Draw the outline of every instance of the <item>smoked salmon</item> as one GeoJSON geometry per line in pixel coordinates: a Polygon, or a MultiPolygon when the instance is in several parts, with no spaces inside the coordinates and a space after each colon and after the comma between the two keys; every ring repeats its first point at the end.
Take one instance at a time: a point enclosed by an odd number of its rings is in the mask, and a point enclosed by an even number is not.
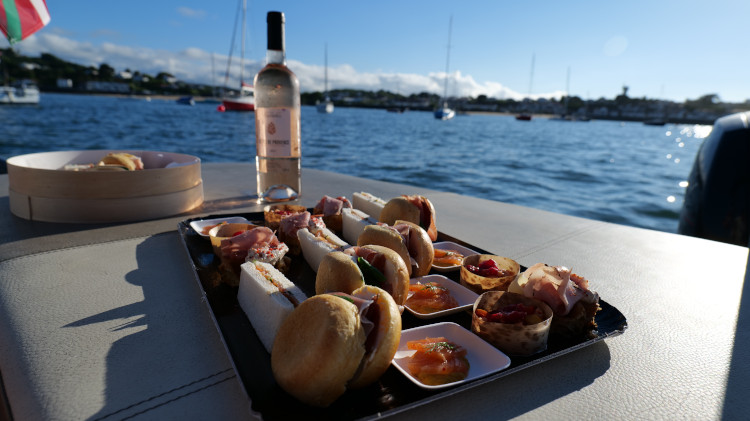
{"type": "Polygon", "coordinates": [[[428,314],[457,307],[458,303],[456,299],[450,295],[450,291],[443,287],[439,284],[434,282],[428,282],[424,284],[418,283],[410,285],[409,290],[412,294],[404,304],[414,311],[419,313],[428,314]]]}
{"type": "Polygon", "coordinates": [[[464,380],[468,374],[470,366],[468,359],[466,358],[467,352],[465,348],[442,337],[438,337],[406,342],[408,349],[416,351],[407,364],[409,372],[420,381],[427,385],[439,385],[464,380]]]}
{"type": "Polygon", "coordinates": [[[453,266],[458,266],[462,265],[464,257],[461,253],[451,250],[447,250],[435,248],[434,251],[434,256],[433,265],[438,266],[446,267],[453,266]]]}

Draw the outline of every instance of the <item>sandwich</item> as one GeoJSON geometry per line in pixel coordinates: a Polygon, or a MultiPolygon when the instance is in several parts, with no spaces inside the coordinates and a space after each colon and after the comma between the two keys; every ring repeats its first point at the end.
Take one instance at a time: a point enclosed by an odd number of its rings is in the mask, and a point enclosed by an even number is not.
{"type": "Polygon", "coordinates": [[[280,219],[278,230],[278,236],[280,240],[288,245],[290,254],[295,256],[300,254],[301,248],[298,237],[297,232],[303,229],[316,229],[326,227],[321,217],[311,215],[310,212],[305,211],[303,212],[290,214],[280,219]]]}
{"type": "Polygon", "coordinates": [[[385,247],[373,245],[351,247],[342,252],[337,251],[329,253],[323,257],[317,272],[315,286],[316,294],[335,292],[351,293],[366,284],[376,286],[389,293],[398,306],[402,306],[407,298],[409,287],[409,278],[406,265],[401,257],[394,251],[385,247]]]}
{"type": "Polygon", "coordinates": [[[144,170],[144,165],[140,157],[127,153],[110,153],[103,157],[97,165],[98,169],[119,169],[131,171],[140,170],[144,170]]]}
{"type": "Polygon", "coordinates": [[[434,248],[426,231],[414,223],[398,220],[392,225],[370,225],[365,227],[357,242],[358,246],[371,245],[380,245],[394,250],[405,262],[410,277],[418,277],[427,275],[431,268],[434,257],[434,248]]]}
{"type": "Polygon", "coordinates": [[[266,349],[270,354],[277,331],[286,317],[301,303],[307,298],[305,294],[279,271],[270,264],[257,261],[251,261],[242,264],[237,299],[241,308],[247,316],[258,337],[266,349]]]}
{"type": "Polygon", "coordinates": [[[380,214],[379,221],[392,226],[396,220],[405,220],[417,224],[427,232],[431,241],[437,241],[437,232],[435,210],[433,204],[426,197],[419,195],[404,195],[390,200],[385,204],[380,214]]]}
{"type": "Polygon", "coordinates": [[[325,195],[320,200],[313,208],[313,214],[318,215],[322,215],[323,221],[330,230],[340,234],[342,228],[342,209],[351,208],[352,206],[348,199],[344,197],[337,197],[335,198],[325,195]]]}
{"type": "Polygon", "coordinates": [[[386,203],[384,200],[369,193],[363,192],[358,192],[353,194],[352,201],[353,208],[360,210],[378,220],[379,220],[381,211],[386,203]]]}
{"type": "Polygon", "coordinates": [[[401,317],[396,304],[388,293],[374,286],[363,286],[351,294],[337,293],[316,295],[304,301],[285,319],[277,333],[271,353],[271,369],[276,382],[288,393],[297,399],[312,406],[328,407],[349,389],[361,388],[373,383],[387,370],[398,348],[401,334],[401,317]]]}
{"type": "Polygon", "coordinates": [[[297,235],[302,253],[305,259],[312,269],[317,272],[321,261],[325,255],[333,251],[341,251],[351,246],[326,227],[316,227],[318,226],[305,229],[298,229],[297,235]]]}
{"type": "Polygon", "coordinates": [[[220,233],[230,227],[231,232],[232,224],[228,224],[219,228],[218,233],[221,237],[220,246],[220,257],[221,261],[220,268],[225,279],[231,286],[237,286],[241,272],[240,267],[245,261],[260,260],[280,268],[285,267],[288,263],[288,258],[284,258],[289,249],[287,245],[279,240],[270,228],[259,226],[248,226],[249,229],[224,235],[220,233]]]}
{"type": "Polygon", "coordinates": [[[351,244],[356,244],[359,236],[367,225],[377,224],[378,221],[361,210],[352,208],[351,209],[347,208],[342,210],[342,232],[344,239],[351,244]]]}

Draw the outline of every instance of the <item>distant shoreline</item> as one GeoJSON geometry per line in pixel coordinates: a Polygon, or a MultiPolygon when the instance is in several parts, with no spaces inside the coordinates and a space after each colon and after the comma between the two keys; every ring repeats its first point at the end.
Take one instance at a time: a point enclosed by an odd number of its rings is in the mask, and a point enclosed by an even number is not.
{"type": "MultiPolygon", "coordinates": [[[[189,95],[165,95],[161,94],[143,95],[94,92],[76,92],[44,91],[41,93],[50,93],[72,95],[103,96],[127,99],[173,101],[189,95]]],[[[495,111],[458,111],[457,118],[462,114],[469,115],[508,116],[515,117],[518,113],[495,111]]],[[[714,121],[682,120],[673,120],[667,119],[664,124],[690,124],[713,125],[714,121]]],[[[590,120],[633,122],[645,122],[640,119],[616,118],[607,118],[597,117],[590,120]]],[[[550,119],[559,118],[559,115],[551,114],[531,114],[533,119],[550,119]]],[[[196,103],[208,101],[219,101],[219,98],[199,96],[192,96],[196,103]]],[[[365,107],[349,106],[342,104],[336,104],[337,107],[348,108],[366,108],[387,109],[387,107],[365,107]]],[[[432,110],[425,109],[414,109],[411,111],[430,112],[432,110]]]]}

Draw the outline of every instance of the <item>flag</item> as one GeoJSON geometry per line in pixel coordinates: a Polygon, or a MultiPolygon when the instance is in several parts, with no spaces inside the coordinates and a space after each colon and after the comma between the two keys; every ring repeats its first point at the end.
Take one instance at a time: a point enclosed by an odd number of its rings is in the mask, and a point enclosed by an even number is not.
{"type": "Polygon", "coordinates": [[[50,16],[46,4],[46,0],[0,0],[0,29],[9,41],[11,45],[26,38],[42,28],[50,22],[50,16]]]}

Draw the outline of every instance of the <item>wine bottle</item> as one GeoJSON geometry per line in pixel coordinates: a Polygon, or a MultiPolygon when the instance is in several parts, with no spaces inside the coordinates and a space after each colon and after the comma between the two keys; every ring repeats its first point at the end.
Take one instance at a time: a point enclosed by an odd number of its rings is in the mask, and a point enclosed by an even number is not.
{"type": "Polygon", "coordinates": [[[270,11],[267,15],[267,65],[254,77],[255,101],[257,192],[260,200],[270,202],[294,200],[301,194],[300,91],[298,78],[286,65],[284,28],[285,18],[282,12],[270,11]]]}

